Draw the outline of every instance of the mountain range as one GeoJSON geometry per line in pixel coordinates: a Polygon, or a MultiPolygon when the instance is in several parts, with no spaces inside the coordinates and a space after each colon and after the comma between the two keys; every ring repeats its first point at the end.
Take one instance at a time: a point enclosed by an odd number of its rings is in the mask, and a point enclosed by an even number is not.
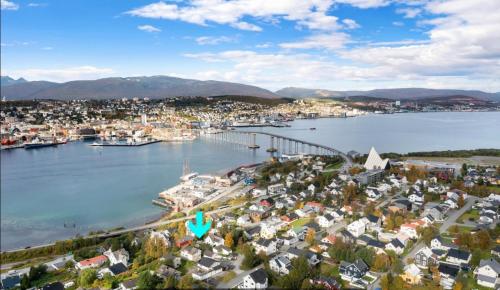
{"type": "Polygon", "coordinates": [[[282,98],[268,90],[253,86],[243,84],[217,81],[202,81],[190,79],[186,79],[164,76],[152,76],[150,77],[129,77],[125,78],[117,77],[92,80],[83,80],[60,83],[41,81],[19,82],[15,84],[4,85],[2,79],[1,96],[11,99],[97,99],[142,97],[159,98],[163,98],[181,96],[213,96],[228,95],[251,96],[266,98],[282,98]]]}
{"type": "Polygon", "coordinates": [[[409,88],[379,89],[363,91],[340,91],[291,87],[284,88],[274,92],[255,86],[236,83],[209,80],[205,81],[164,76],[136,77],[116,77],[93,80],[79,80],[60,83],[45,81],[28,81],[22,78],[16,79],[6,76],[1,76],[1,96],[11,100],[32,99],[95,99],[143,97],[158,98],[189,96],[220,96],[224,95],[247,96],[276,99],[281,98],[339,98],[360,97],[395,100],[406,100],[462,96],[491,101],[500,101],[500,93],[489,93],[477,90],[432,89],[422,88],[409,88]]]}
{"type": "Polygon", "coordinates": [[[321,89],[311,89],[292,87],[288,87],[279,90],[274,93],[284,97],[297,98],[297,99],[314,97],[319,98],[343,98],[363,96],[365,97],[385,99],[396,100],[403,100],[420,99],[446,97],[461,96],[465,96],[483,100],[496,101],[500,101],[500,92],[496,93],[489,93],[477,90],[438,89],[416,88],[405,88],[383,89],[379,89],[363,91],[337,91],[321,89]]]}

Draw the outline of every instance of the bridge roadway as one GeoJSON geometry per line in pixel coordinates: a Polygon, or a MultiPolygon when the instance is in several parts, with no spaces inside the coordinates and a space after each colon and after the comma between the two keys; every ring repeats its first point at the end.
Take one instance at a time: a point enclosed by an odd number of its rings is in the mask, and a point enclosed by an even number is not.
{"type": "Polygon", "coordinates": [[[320,148],[325,150],[333,152],[337,154],[343,158],[346,162],[348,167],[351,167],[353,162],[351,158],[346,154],[334,148],[324,145],[307,141],[302,140],[285,136],[267,132],[251,131],[225,131],[227,132],[222,132],[217,134],[227,133],[248,134],[260,134],[272,137],[279,139],[282,139],[302,144],[308,145],[308,146],[320,148]]]}

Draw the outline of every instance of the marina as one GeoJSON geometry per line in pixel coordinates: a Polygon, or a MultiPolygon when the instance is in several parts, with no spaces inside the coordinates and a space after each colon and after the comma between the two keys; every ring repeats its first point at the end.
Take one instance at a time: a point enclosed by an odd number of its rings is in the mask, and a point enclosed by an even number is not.
{"type": "Polygon", "coordinates": [[[104,142],[98,143],[100,142],[95,142],[91,144],[89,144],[89,146],[100,147],[136,147],[148,145],[156,143],[163,142],[160,140],[150,140],[146,141],[142,141],[122,142],[104,142]]]}

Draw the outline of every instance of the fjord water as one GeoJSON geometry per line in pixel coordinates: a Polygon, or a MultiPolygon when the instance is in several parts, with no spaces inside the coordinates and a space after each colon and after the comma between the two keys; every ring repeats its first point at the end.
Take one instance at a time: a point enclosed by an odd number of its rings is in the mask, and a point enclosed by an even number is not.
{"type": "Polygon", "coordinates": [[[159,143],[138,147],[90,147],[89,143],[75,142],[64,145],[31,150],[19,149],[1,152],[1,249],[5,250],[41,244],[61,239],[74,237],[77,233],[86,234],[92,230],[143,224],[160,216],[163,210],[152,205],[152,199],[158,197],[158,193],[178,183],[183,170],[184,161],[188,159],[190,170],[202,173],[219,173],[237,166],[261,161],[266,157],[265,152],[252,152],[246,147],[195,140],[187,143],[159,143]]]}
{"type": "MultiPolygon", "coordinates": [[[[138,147],[89,147],[88,143],[78,142],[35,150],[19,149],[1,152],[1,250],[5,250],[40,244],[74,236],[78,233],[85,234],[92,230],[142,224],[160,215],[162,210],[152,205],[151,201],[161,191],[178,183],[184,160],[189,160],[191,170],[203,173],[212,173],[240,165],[262,161],[269,155],[265,152],[270,142],[269,138],[257,137],[261,149],[253,152],[245,147],[218,143],[201,139],[188,143],[161,143],[138,147]]],[[[374,115],[343,119],[298,120],[290,123],[290,128],[248,128],[253,131],[262,130],[330,146],[346,152],[353,149],[366,154],[372,145],[380,152],[401,152],[485,148],[500,148],[500,112],[479,112],[475,113],[434,113],[374,115]]]]}

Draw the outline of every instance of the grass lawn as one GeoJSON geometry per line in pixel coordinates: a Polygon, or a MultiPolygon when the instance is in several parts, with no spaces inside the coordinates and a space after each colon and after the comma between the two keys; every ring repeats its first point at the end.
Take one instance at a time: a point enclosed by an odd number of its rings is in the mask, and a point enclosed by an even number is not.
{"type": "MultiPolygon", "coordinates": [[[[456,227],[458,230],[457,234],[458,233],[462,233],[469,232],[475,227],[472,226],[460,225],[456,227]]],[[[447,231],[451,236],[455,235],[455,231],[454,233],[453,231],[455,227],[456,226],[451,226],[447,231]]]]}
{"type": "Polygon", "coordinates": [[[487,189],[492,192],[498,194],[500,194],[500,186],[490,185],[486,187],[488,188],[487,189]]]}
{"type": "Polygon", "coordinates": [[[473,221],[477,221],[479,218],[479,211],[476,209],[474,209],[467,212],[466,212],[461,216],[457,219],[458,224],[459,223],[462,223],[466,221],[470,221],[470,217],[471,219],[472,217],[473,221]]]}
{"type": "Polygon", "coordinates": [[[234,271],[230,271],[228,272],[223,275],[221,280],[226,283],[230,281],[236,277],[237,275],[234,271]]]}
{"type": "Polygon", "coordinates": [[[331,277],[335,277],[339,276],[339,270],[337,266],[332,265],[324,263],[321,263],[320,267],[320,271],[322,275],[328,276],[331,277]]]}
{"type": "Polygon", "coordinates": [[[336,163],[327,165],[325,168],[326,171],[337,170],[341,168],[343,164],[343,162],[338,162],[336,163]]]}
{"type": "Polygon", "coordinates": [[[312,221],[312,218],[301,218],[292,222],[290,225],[291,228],[300,227],[312,221]]]}

